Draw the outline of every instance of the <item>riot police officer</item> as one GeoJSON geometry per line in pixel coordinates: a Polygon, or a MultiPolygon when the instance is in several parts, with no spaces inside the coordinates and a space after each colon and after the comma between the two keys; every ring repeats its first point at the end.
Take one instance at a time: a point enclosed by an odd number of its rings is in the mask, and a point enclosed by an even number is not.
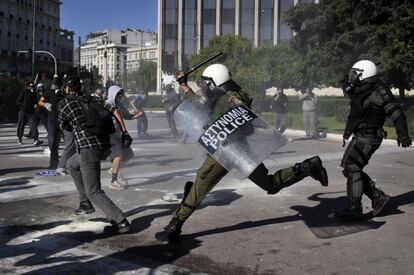
{"type": "MultiPolygon", "coordinates": [[[[196,209],[207,194],[228,172],[225,168],[210,155],[208,155],[202,166],[198,169],[195,181],[186,183],[184,193],[184,197],[178,208],[174,213],[171,221],[164,229],[164,231],[156,233],[156,239],[173,243],[178,242],[183,224],[196,209]]],[[[249,176],[249,179],[269,194],[276,194],[282,189],[291,185],[309,176],[319,181],[324,186],[328,186],[328,180],[326,171],[319,156],[315,156],[293,166],[280,170],[273,174],[268,174],[268,170],[262,162],[249,176]]],[[[219,96],[220,91],[229,93],[232,105],[240,105],[251,106],[252,100],[231,77],[230,72],[227,67],[221,64],[214,64],[209,66],[203,71],[202,78],[206,85],[210,87],[208,97],[213,98],[217,105],[223,105],[228,104],[229,97],[219,96]]],[[[197,96],[187,85],[186,77],[180,74],[177,80],[185,94],[185,98],[191,100],[191,98],[197,96]]]]}
{"type": "Polygon", "coordinates": [[[379,79],[376,65],[372,61],[366,60],[361,60],[354,64],[349,73],[348,80],[344,82],[342,87],[345,94],[351,98],[351,107],[343,137],[345,146],[345,141],[353,135],[353,137],[344,154],[341,164],[343,168],[343,173],[347,180],[347,190],[348,206],[344,209],[335,213],[337,217],[358,220],[362,219],[363,215],[361,199],[363,194],[369,197],[372,201],[372,215],[375,216],[380,213],[390,198],[384,192],[375,187],[375,183],[363,170],[374,153],[380,146],[382,141],[386,134],[382,127],[387,116],[393,121],[398,136],[397,140],[398,146],[407,147],[411,146],[412,142],[408,132],[406,117],[400,107],[390,89],[379,79]]]}

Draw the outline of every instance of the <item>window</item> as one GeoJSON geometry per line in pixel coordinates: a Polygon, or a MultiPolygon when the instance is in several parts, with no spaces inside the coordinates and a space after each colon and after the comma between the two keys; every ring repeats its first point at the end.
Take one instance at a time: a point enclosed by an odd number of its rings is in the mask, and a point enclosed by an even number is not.
{"type": "Polygon", "coordinates": [[[254,0],[241,0],[240,3],[240,35],[246,37],[248,40],[253,41],[254,37],[254,0]]]}
{"type": "Polygon", "coordinates": [[[203,0],[202,15],[202,23],[203,47],[207,47],[208,45],[209,40],[214,36],[216,32],[215,33],[216,23],[215,25],[216,19],[216,5],[215,7],[216,1],[214,0],[205,0],[204,2],[203,0]]]}
{"type": "Polygon", "coordinates": [[[235,12],[234,7],[235,5],[234,0],[222,0],[221,15],[221,34],[224,35],[230,34],[234,34],[235,22],[235,12]]]}
{"type": "Polygon", "coordinates": [[[259,13],[260,13],[259,18],[259,39],[260,45],[272,45],[273,43],[273,14],[274,10],[273,5],[274,1],[272,0],[261,0],[259,4],[260,4],[259,13]]]}
{"type": "MultiPolygon", "coordinates": [[[[187,66],[189,62],[189,57],[197,51],[197,11],[197,0],[184,0],[184,10],[183,33],[184,44],[183,53],[183,62],[184,66],[187,66]]],[[[150,59],[155,57],[155,52],[153,57],[152,57],[152,52],[150,52],[150,59]]]]}
{"type": "Polygon", "coordinates": [[[293,35],[293,31],[289,28],[288,24],[283,21],[282,18],[284,13],[290,8],[294,5],[293,0],[280,0],[280,5],[279,12],[280,10],[279,21],[279,41],[285,41],[291,39],[293,35]]]}

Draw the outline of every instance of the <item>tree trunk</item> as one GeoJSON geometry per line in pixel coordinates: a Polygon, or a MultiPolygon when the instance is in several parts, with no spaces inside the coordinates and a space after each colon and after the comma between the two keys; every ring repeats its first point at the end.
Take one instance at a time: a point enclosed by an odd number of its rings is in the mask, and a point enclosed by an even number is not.
{"type": "Polygon", "coordinates": [[[400,98],[405,98],[405,89],[400,87],[401,88],[397,88],[399,89],[399,94],[400,98]]]}

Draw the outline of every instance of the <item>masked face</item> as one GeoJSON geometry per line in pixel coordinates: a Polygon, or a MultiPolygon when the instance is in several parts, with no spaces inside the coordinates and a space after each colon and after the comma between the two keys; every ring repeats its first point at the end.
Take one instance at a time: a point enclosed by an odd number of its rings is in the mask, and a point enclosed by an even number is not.
{"type": "Polygon", "coordinates": [[[123,95],[124,94],[123,91],[122,91],[118,92],[118,93],[115,98],[115,103],[118,104],[121,102],[123,95]]]}
{"type": "Polygon", "coordinates": [[[348,76],[348,82],[351,84],[357,85],[361,82],[360,78],[362,75],[362,70],[354,68],[352,68],[349,73],[348,76]]]}

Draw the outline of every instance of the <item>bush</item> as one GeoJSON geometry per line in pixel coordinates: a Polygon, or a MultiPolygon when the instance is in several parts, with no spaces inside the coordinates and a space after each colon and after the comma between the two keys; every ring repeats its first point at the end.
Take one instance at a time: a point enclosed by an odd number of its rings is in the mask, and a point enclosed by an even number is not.
{"type": "Polygon", "coordinates": [[[16,105],[16,101],[19,94],[25,87],[25,83],[21,80],[17,79],[13,77],[9,77],[4,75],[0,75],[0,122],[17,122],[18,110],[18,106],[16,105]]]}
{"type": "Polygon", "coordinates": [[[348,106],[339,106],[337,110],[336,111],[335,116],[335,120],[340,123],[346,123],[347,117],[349,113],[350,109],[350,108],[349,104],[348,106]]]}
{"type": "Polygon", "coordinates": [[[149,95],[151,96],[147,96],[145,101],[144,106],[147,108],[163,108],[162,101],[162,95],[149,95]]]}

